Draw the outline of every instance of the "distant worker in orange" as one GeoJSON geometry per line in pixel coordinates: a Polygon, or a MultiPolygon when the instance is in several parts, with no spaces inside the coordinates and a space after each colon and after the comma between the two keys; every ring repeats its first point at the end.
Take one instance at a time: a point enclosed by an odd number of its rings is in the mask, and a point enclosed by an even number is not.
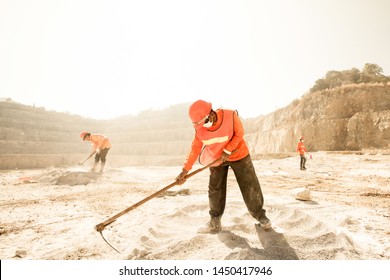
{"type": "Polygon", "coordinates": [[[95,154],[95,161],[91,171],[94,172],[100,160],[101,162],[101,167],[99,172],[102,173],[105,165],[106,163],[106,157],[108,152],[112,146],[110,141],[109,138],[104,135],[100,134],[92,134],[89,132],[85,131],[81,132],[80,136],[83,140],[84,141],[88,141],[92,142],[92,146],[93,146],[91,154],[88,157],[83,163],[90,158],[95,154]]]}
{"type": "Polygon", "coordinates": [[[183,165],[182,172],[177,176],[176,181],[178,184],[182,184],[186,181],[186,176],[192,168],[195,162],[199,157],[199,162],[203,165],[207,165],[219,159],[222,160],[215,165],[209,168],[210,172],[208,190],[210,220],[205,227],[199,231],[203,233],[215,233],[222,230],[221,223],[221,218],[225,209],[227,189],[227,179],[229,167],[233,170],[245,203],[249,212],[259,223],[261,227],[266,228],[271,227],[271,222],[266,216],[266,212],[263,208],[264,200],[260,184],[253,165],[247,145],[244,139],[244,128],[238,115],[237,111],[224,109],[212,110],[212,104],[203,100],[198,100],[189,107],[189,116],[193,123],[195,130],[195,134],[189,152],[183,165]]]}
{"type": "Polygon", "coordinates": [[[299,153],[300,157],[300,170],[306,170],[305,163],[306,165],[306,153],[307,151],[304,144],[304,138],[305,137],[301,136],[300,140],[297,145],[297,152],[299,153]]]}

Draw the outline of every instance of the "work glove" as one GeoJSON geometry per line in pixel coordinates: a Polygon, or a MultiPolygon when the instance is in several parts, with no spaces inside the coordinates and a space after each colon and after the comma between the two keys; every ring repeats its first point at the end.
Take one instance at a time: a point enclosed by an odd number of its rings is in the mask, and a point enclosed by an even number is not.
{"type": "Polygon", "coordinates": [[[97,154],[99,154],[101,150],[99,149],[101,148],[97,148],[96,151],[97,154]]]}
{"type": "Polygon", "coordinates": [[[183,169],[181,173],[176,177],[176,181],[178,185],[182,185],[186,180],[185,176],[188,174],[188,171],[184,169],[183,169]]]}
{"type": "Polygon", "coordinates": [[[228,154],[224,152],[223,152],[220,158],[222,162],[226,162],[228,159],[230,155],[231,154],[228,154]]]}

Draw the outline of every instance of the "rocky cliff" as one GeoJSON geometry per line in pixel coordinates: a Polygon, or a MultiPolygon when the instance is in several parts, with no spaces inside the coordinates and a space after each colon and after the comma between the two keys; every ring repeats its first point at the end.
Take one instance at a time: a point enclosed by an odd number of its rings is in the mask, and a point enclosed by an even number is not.
{"type": "MultiPolygon", "coordinates": [[[[85,130],[95,133],[103,133],[110,137],[113,145],[108,158],[110,165],[115,166],[138,164],[152,165],[181,164],[189,147],[194,132],[187,112],[189,104],[180,104],[158,111],[146,111],[134,116],[128,116],[111,120],[99,121],[69,114],[55,112],[16,103],[9,100],[0,102],[0,169],[27,168],[38,168],[62,165],[66,166],[75,165],[90,153],[91,147],[89,142],[82,142],[78,134],[85,130]]],[[[324,150],[359,150],[369,148],[390,149],[390,84],[381,84],[347,85],[338,88],[310,93],[294,101],[288,106],[267,115],[252,119],[243,120],[246,131],[246,139],[252,155],[294,153],[299,137],[304,134],[309,151],[324,150]]]]}
{"type": "Polygon", "coordinates": [[[333,89],[314,92],[306,95],[300,99],[294,101],[288,106],[265,116],[247,121],[247,138],[252,154],[279,153],[294,152],[300,136],[304,135],[307,148],[312,151],[323,150],[359,150],[369,148],[390,149],[390,83],[346,85],[333,89]]]}

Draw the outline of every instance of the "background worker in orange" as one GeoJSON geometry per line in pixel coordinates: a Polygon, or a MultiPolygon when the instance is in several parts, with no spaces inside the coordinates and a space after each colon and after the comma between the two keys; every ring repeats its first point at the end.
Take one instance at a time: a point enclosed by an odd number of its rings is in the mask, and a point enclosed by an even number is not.
{"type": "Polygon", "coordinates": [[[91,141],[93,146],[91,154],[88,156],[91,157],[95,154],[95,161],[91,171],[94,173],[100,159],[101,162],[101,167],[99,172],[102,173],[106,162],[106,157],[109,150],[112,146],[110,141],[109,138],[104,135],[100,134],[92,134],[88,132],[84,131],[85,132],[81,132],[80,136],[83,140],[84,141],[91,141]]]}
{"type": "Polygon", "coordinates": [[[305,163],[306,165],[306,160],[307,160],[305,155],[307,151],[304,144],[304,138],[305,137],[301,136],[300,140],[297,145],[297,152],[299,153],[300,157],[300,170],[306,170],[305,163]]]}
{"type": "Polygon", "coordinates": [[[245,203],[250,213],[260,224],[263,228],[267,228],[271,227],[271,222],[266,216],[263,206],[264,200],[259,181],[256,174],[249,152],[247,145],[244,139],[244,129],[237,112],[232,110],[220,109],[213,111],[211,103],[202,100],[198,100],[191,105],[189,109],[189,115],[193,123],[195,130],[195,134],[181,173],[176,178],[177,183],[181,184],[185,182],[185,177],[192,167],[198,157],[201,164],[206,165],[217,159],[221,159],[219,165],[210,167],[209,188],[208,192],[210,211],[209,209],[210,220],[204,229],[207,232],[217,232],[221,230],[221,218],[224,212],[226,201],[227,179],[229,167],[233,170],[245,203]]]}

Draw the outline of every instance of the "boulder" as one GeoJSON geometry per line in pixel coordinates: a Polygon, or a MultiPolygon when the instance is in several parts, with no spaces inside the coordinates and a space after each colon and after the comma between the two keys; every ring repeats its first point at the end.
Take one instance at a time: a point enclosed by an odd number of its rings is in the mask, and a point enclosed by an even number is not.
{"type": "Polygon", "coordinates": [[[311,193],[309,189],[305,188],[297,188],[293,190],[293,193],[295,197],[295,199],[305,201],[310,201],[311,199],[311,193]]]}

